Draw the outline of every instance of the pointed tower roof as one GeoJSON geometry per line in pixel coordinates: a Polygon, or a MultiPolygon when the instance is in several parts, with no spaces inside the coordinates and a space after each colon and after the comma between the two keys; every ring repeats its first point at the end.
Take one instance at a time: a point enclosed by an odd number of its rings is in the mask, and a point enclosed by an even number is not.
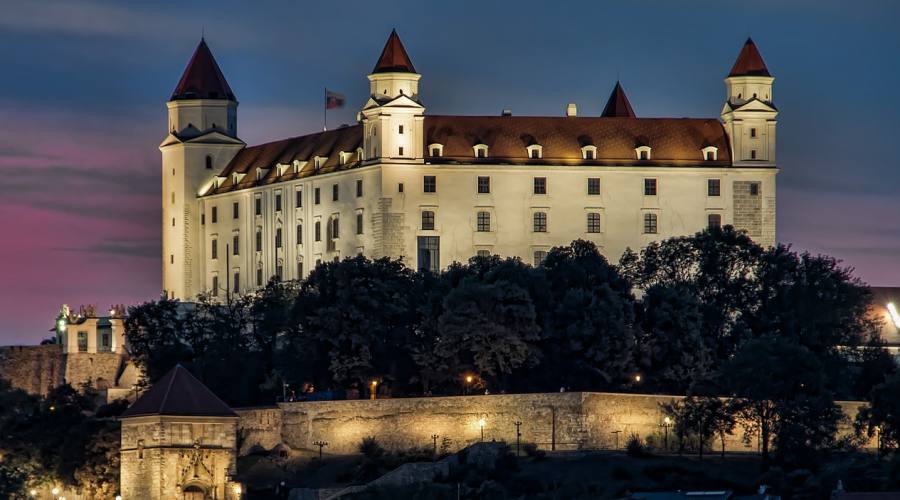
{"type": "Polygon", "coordinates": [[[185,416],[236,416],[229,406],[220,399],[187,370],[179,364],[174,367],[122,413],[121,418],[154,415],[185,416]]]}
{"type": "Polygon", "coordinates": [[[399,72],[416,73],[415,69],[395,29],[391,33],[377,63],[372,73],[399,72]]]}
{"type": "Polygon", "coordinates": [[[620,83],[617,80],[616,84],[602,113],[601,117],[626,117],[633,118],[636,116],[624,91],[620,83]]]}
{"type": "Polygon", "coordinates": [[[730,77],[741,76],[770,76],[765,63],[754,42],[748,37],[738,56],[738,57],[728,76],[730,77]]]}
{"type": "Polygon", "coordinates": [[[202,38],[187,66],[172,95],[171,100],[194,99],[226,99],[236,101],[235,97],[204,39],[202,38]]]}

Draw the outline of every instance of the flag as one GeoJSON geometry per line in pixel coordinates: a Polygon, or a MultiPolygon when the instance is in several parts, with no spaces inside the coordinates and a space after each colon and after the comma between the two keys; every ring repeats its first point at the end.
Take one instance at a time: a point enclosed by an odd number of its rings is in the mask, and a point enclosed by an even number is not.
{"type": "Polygon", "coordinates": [[[326,90],[325,109],[343,108],[344,107],[346,99],[344,95],[334,92],[326,90]]]}

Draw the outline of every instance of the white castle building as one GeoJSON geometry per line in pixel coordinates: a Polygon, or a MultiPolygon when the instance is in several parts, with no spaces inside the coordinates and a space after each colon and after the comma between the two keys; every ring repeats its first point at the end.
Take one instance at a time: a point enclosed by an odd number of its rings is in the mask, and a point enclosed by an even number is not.
{"type": "Polygon", "coordinates": [[[730,224],[745,231],[763,246],[775,244],[776,115],[772,91],[773,79],[752,40],[747,40],[725,81],[726,99],[719,118],[637,118],[619,83],[615,87],[601,116],[579,116],[573,103],[558,117],[513,116],[508,111],[496,116],[439,116],[427,114],[418,74],[397,34],[392,32],[369,78],[370,97],[358,115],[359,124],[249,147],[237,137],[237,100],[205,43],[202,39],[168,103],[168,135],[162,144],[163,238],[163,287],[170,296],[188,300],[203,292],[247,291],[263,284],[273,275],[285,279],[303,278],[317,262],[355,255],[401,257],[413,268],[437,270],[475,255],[517,256],[538,264],[550,248],[580,238],[594,241],[613,262],[629,247],[637,250],[656,240],[693,233],[711,225],[730,224]]]}

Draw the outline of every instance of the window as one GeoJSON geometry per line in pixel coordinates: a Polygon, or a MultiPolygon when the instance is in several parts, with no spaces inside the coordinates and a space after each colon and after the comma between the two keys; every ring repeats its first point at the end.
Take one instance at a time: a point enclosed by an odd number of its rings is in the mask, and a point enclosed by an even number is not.
{"type": "Polygon", "coordinates": [[[533,254],[533,263],[534,267],[538,267],[543,263],[547,256],[547,252],[542,250],[536,250],[533,254]]]}
{"type": "Polygon", "coordinates": [[[635,148],[635,151],[639,160],[647,160],[651,159],[651,148],[645,145],[635,148]]]}
{"type": "Polygon", "coordinates": [[[427,176],[427,175],[423,177],[423,191],[426,193],[436,193],[436,176],[427,176]]]}
{"type": "Polygon", "coordinates": [[[316,205],[320,204],[320,188],[316,187],[315,189],[314,187],[314,204],[316,205]]]}
{"type": "Polygon", "coordinates": [[[316,221],[314,225],[314,240],[317,242],[321,241],[321,223],[320,221],[316,221]]]}
{"type": "Polygon", "coordinates": [[[102,332],[100,336],[100,346],[98,347],[98,351],[103,352],[111,352],[111,333],[107,332],[102,332]]]}
{"type": "Polygon", "coordinates": [[[331,221],[332,231],[332,238],[334,239],[338,239],[339,237],[339,219],[338,217],[334,217],[331,221]]]}
{"type": "Polygon", "coordinates": [[[488,146],[484,144],[480,144],[473,146],[476,159],[477,158],[488,158],[488,146]]]}
{"type": "Polygon", "coordinates": [[[212,296],[218,296],[219,288],[218,276],[214,275],[213,277],[212,275],[211,292],[212,296]]]}
{"type": "Polygon", "coordinates": [[[282,228],[278,227],[280,228],[276,228],[275,235],[275,247],[278,248],[282,248],[283,238],[282,228]]]}
{"type": "Polygon", "coordinates": [[[205,213],[201,213],[201,225],[205,225],[205,213]]]}
{"type": "Polygon", "coordinates": [[[721,195],[720,183],[720,179],[708,179],[707,194],[710,197],[717,197],[721,195]]]}
{"type": "Polygon", "coordinates": [[[490,193],[490,177],[482,176],[477,177],[477,193],[482,194],[486,194],[490,193]]]}
{"type": "Polygon", "coordinates": [[[591,160],[595,159],[594,158],[594,151],[592,150],[586,150],[584,153],[584,159],[591,160]]]}
{"type": "Polygon", "coordinates": [[[755,128],[750,128],[750,137],[752,138],[756,138],[757,136],[757,129],[755,128]]]}
{"type": "Polygon", "coordinates": [[[477,232],[491,232],[491,216],[489,212],[485,211],[481,211],[477,213],[477,232]]]}
{"type": "Polygon", "coordinates": [[[217,247],[217,240],[212,238],[211,243],[211,258],[213,259],[217,259],[218,254],[217,247]]]}
{"type": "Polygon", "coordinates": [[[487,258],[491,256],[491,254],[490,250],[480,249],[476,251],[476,256],[482,258],[487,258]]]}
{"type": "Polygon", "coordinates": [[[207,155],[205,159],[205,163],[206,169],[212,169],[213,167],[213,160],[211,156],[209,155],[207,155]]]}
{"type": "Polygon", "coordinates": [[[303,244],[303,228],[302,224],[297,224],[296,229],[296,243],[299,244],[303,244]]]}
{"type": "Polygon", "coordinates": [[[356,234],[359,235],[363,234],[363,215],[361,212],[356,214],[356,234]]]}
{"type": "Polygon", "coordinates": [[[707,151],[705,154],[705,158],[707,161],[711,161],[715,160],[715,157],[713,152],[711,151],[707,151]]]}
{"type": "Polygon", "coordinates": [[[297,278],[300,279],[303,277],[303,263],[302,261],[298,261],[297,266],[297,278]]]}
{"type": "Polygon", "coordinates": [[[538,159],[542,158],[542,146],[534,144],[536,145],[531,145],[527,147],[528,157],[532,159],[538,159]]]}
{"type": "Polygon", "coordinates": [[[721,214],[708,214],[707,228],[712,229],[717,229],[721,227],[721,214]]]}
{"type": "Polygon", "coordinates": [[[174,254],[170,254],[170,264],[174,264],[174,254]]]}
{"type": "Polygon", "coordinates": [[[258,253],[262,251],[262,232],[260,228],[257,228],[255,235],[255,249],[258,253]]]}
{"type": "Polygon", "coordinates": [[[442,155],[442,145],[440,144],[433,144],[429,145],[430,156],[435,157],[441,157],[442,155]]]}
{"type": "Polygon", "coordinates": [[[238,293],[240,290],[240,275],[239,271],[235,271],[233,275],[233,292],[238,293]]]}
{"type": "Polygon", "coordinates": [[[657,196],[657,179],[650,178],[646,178],[644,181],[644,196],[657,196]]]}
{"type": "Polygon", "coordinates": [[[404,191],[404,185],[402,182],[398,184],[398,193],[403,193],[404,191]]]}
{"type": "Polygon", "coordinates": [[[174,204],[175,204],[175,194],[173,191],[171,194],[171,203],[174,204]]]}
{"type": "Polygon", "coordinates": [[[235,234],[234,236],[233,234],[233,239],[232,246],[233,244],[232,252],[233,250],[233,255],[239,255],[239,234],[235,234]]]}
{"type": "Polygon", "coordinates": [[[275,198],[275,211],[278,212],[282,211],[282,197],[281,193],[276,193],[275,198]]]}
{"type": "Polygon", "coordinates": [[[591,212],[587,214],[587,233],[601,233],[601,218],[599,213],[591,212]]]}
{"type": "Polygon", "coordinates": [[[640,154],[640,159],[643,160],[647,160],[648,158],[648,152],[646,151],[641,151],[640,154]]]}
{"type": "Polygon", "coordinates": [[[298,208],[302,208],[303,204],[302,203],[302,190],[298,189],[295,193],[295,207],[298,208]]]}
{"type": "Polygon", "coordinates": [[[653,213],[644,213],[644,225],[643,230],[644,234],[657,234],[657,214],[653,213]]]}
{"type": "Polygon", "coordinates": [[[211,210],[212,210],[211,214],[212,218],[212,223],[217,223],[217,207],[215,206],[213,206],[211,210]]]}
{"type": "Polygon", "coordinates": [[[588,195],[601,195],[600,188],[600,178],[589,178],[587,181],[587,185],[588,195]]]}
{"type": "Polygon", "coordinates": [[[239,203],[234,201],[233,206],[233,219],[238,219],[239,217],[239,203]]]}
{"type": "Polygon", "coordinates": [[[87,352],[88,345],[87,335],[87,331],[79,331],[77,334],[78,352],[87,352]]]}
{"type": "Polygon", "coordinates": [[[418,236],[417,241],[418,271],[427,271],[435,273],[439,271],[439,237],[435,236],[418,236]]]}
{"type": "Polygon", "coordinates": [[[356,197],[362,197],[363,195],[363,183],[362,179],[357,179],[356,182],[356,197]]]}
{"type": "Polygon", "coordinates": [[[339,185],[337,184],[333,184],[332,189],[332,197],[333,201],[339,201],[339,185]]]}
{"type": "Polygon", "coordinates": [[[258,286],[262,286],[263,284],[263,269],[258,267],[256,271],[256,285],[258,286]]]}
{"type": "Polygon", "coordinates": [[[755,149],[754,149],[750,151],[751,155],[751,159],[755,160],[757,157],[757,153],[755,149]]]}
{"type": "Polygon", "coordinates": [[[751,183],[749,187],[751,197],[752,196],[758,196],[760,191],[760,184],[758,183],[751,183]]]}
{"type": "Polygon", "coordinates": [[[403,156],[404,154],[404,148],[405,147],[401,146],[399,147],[398,148],[398,156],[403,156]]]}
{"type": "Polygon", "coordinates": [[[283,281],[284,272],[283,267],[283,263],[280,259],[276,264],[275,271],[275,276],[277,281],[283,281]]]}
{"type": "Polygon", "coordinates": [[[583,159],[588,160],[592,160],[596,159],[596,146],[592,145],[586,145],[581,148],[583,159]]]}
{"type": "Polygon", "coordinates": [[[535,212],[533,215],[533,232],[547,232],[547,214],[544,212],[535,212]]]}
{"type": "Polygon", "coordinates": [[[173,228],[175,225],[175,219],[173,216],[171,224],[173,228]]]}
{"type": "Polygon", "coordinates": [[[533,194],[547,194],[547,188],[546,177],[535,177],[533,180],[533,194]]]}
{"type": "Polygon", "coordinates": [[[261,197],[257,196],[254,201],[255,203],[254,212],[256,216],[260,216],[262,211],[262,208],[261,197]]]}
{"type": "Polygon", "coordinates": [[[401,134],[401,136],[404,132],[404,127],[403,125],[399,125],[398,130],[399,134],[401,134]]]}
{"type": "Polygon", "coordinates": [[[421,215],[421,230],[434,230],[435,224],[435,215],[433,211],[423,211],[421,215]]]}

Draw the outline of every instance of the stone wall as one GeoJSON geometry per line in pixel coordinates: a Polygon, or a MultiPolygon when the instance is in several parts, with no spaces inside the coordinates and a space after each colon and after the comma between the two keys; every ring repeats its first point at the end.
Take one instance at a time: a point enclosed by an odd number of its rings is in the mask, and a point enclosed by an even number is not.
{"type": "Polygon", "coordinates": [[[733,181],[733,217],[734,227],[738,229],[746,230],[750,237],[756,241],[763,237],[762,210],[762,193],[760,192],[756,195],[751,195],[751,186],[755,184],[759,186],[758,188],[761,192],[761,183],[754,181],[733,181]]]}
{"type": "Polygon", "coordinates": [[[100,352],[98,353],[70,353],[66,355],[65,372],[65,380],[74,387],[77,388],[86,382],[90,382],[97,389],[104,389],[115,386],[120,371],[123,367],[124,358],[121,354],[113,352],[100,352]]]}
{"type": "MultiPolygon", "coordinates": [[[[446,439],[450,452],[481,440],[481,420],[484,420],[484,440],[515,442],[517,421],[521,422],[522,442],[533,442],[543,449],[555,450],[622,448],[628,436],[633,433],[645,438],[654,435],[661,438],[663,417],[660,404],[680,398],[672,396],[602,393],[544,393],[530,394],[391,399],[282,403],[280,422],[271,409],[241,410],[241,426],[248,425],[242,454],[254,444],[270,450],[279,438],[291,448],[317,450],[313,442],[323,440],[329,443],[325,452],[337,454],[356,453],[358,444],[365,437],[374,435],[384,447],[398,449],[419,446],[432,446],[432,435],[438,435],[438,446],[446,439]]],[[[739,427],[725,440],[728,451],[753,451],[756,443],[746,444],[741,440],[743,429],[739,427]]],[[[862,402],[842,402],[845,412],[852,420],[862,402]]],[[[842,433],[849,432],[849,424],[842,427],[842,433]]]]}
{"type": "Polygon", "coordinates": [[[257,449],[270,450],[282,442],[282,418],[283,412],[279,407],[249,408],[235,409],[240,418],[238,425],[238,440],[239,454],[243,456],[257,449]]]}
{"type": "Polygon", "coordinates": [[[32,394],[46,395],[49,389],[57,386],[63,383],[66,367],[65,357],[61,345],[49,344],[51,345],[25,346],[12,346],[0,347],[0,377],[9,381],[14,386],[32,394]]]}

